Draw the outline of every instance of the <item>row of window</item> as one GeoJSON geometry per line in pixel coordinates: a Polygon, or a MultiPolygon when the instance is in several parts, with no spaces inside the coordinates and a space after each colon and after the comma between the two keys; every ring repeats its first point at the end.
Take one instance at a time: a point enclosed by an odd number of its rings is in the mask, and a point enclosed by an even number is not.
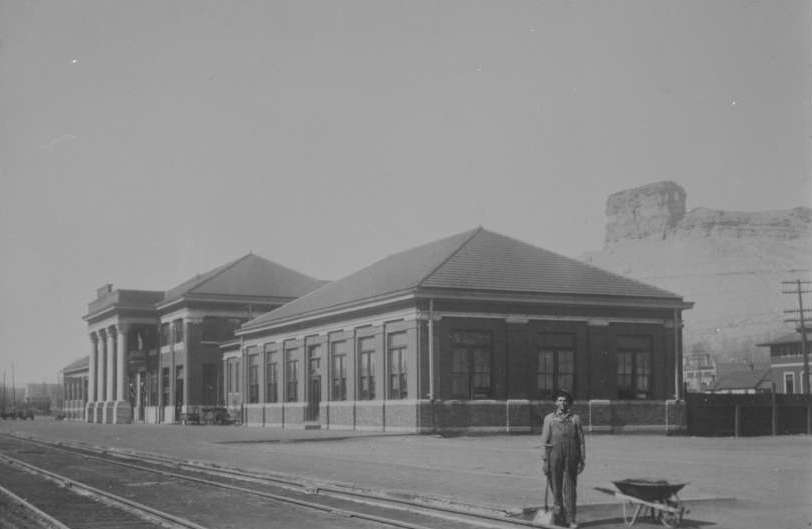
{"type": "MultiPolygon", "coordinates": [[[[203,318],[201,329],[201,341],[221,342],[234,338],[234,332],[246,321],[246,318],[234,318],[212,317],[208,316],[203,318]]],[[[184,339],[184,321],[181,319],[177,319],[170,322],[161,323],[159,333],[160,345],[164,346],[173,343],[181,343],[184,339]]]]}
{"type": "MultiPolygon", "coordinates": [[[[489,332],[462,331],[451,333],[452,364],[450,373],[452,398],[476,399],[492,397],[491,371],[493,352],[492,338],[489,332]]],[[[550,397],[558,388],[573,392],[575,388],[575,339],[573,335],[563,334],[543,335],[537,354],[536,388],[538,397],[550,397]]],[[[648,340],[643,338],[627,338],[625,345],[629,349],[616,352],[616,383],[619,399],[644,399],[650,397],[652,376],[651,353],[648,340]]]]}
{"type": "MultiPolygon", "coordinates": [[[[492,334],[487,331],[456,331],[451,333],[450,397],[461,399],[491,399],[493,392],[492,370],[494,356],[492,334]]],[[[575,337],[568,334],[550,334],[544,336],[537,352],[536,391],[539,397],[549,397],[558,389],[575,391],[575,337]]],[[[616,352],[616,383],[618,399],[645,399],[651,397],[652,383],[652,354],[649,339],[644,337],[621,337],[618,345],[623,348],[616,352]]],[[[388,399],[408,399],[407,376],[408,351],[405,332],[387,334],[388,399]]],[[[374,337],[358,338],[356,343],[358,381],[356,399],[361,400],[374,400],[377,394],[374,337]]],[[[330,342],[330,398],[334,401],[347,400],[348,341],[330,342]]],[[[280,352],[271,345],[265,349],[265,402],[276,402],[280,401],[280,352]]],[[[295,358],[297,349],[286,349],[284,401],[292,402],[298,401],[299,377],[299,360],[295,358]]],[[[259,402],[259,353],[248,354],[247,399],[250,403],[259,402]]],[[[308,380],[312,388],[320,388],[321,372],[321,344],[307,347],[308,380]]],[[[226,392],[239,392],[239,358],[227,361],[226,392]]]]}
{"type": "MultiPolygon", "coordinates": [[[[796,393],[800,394],[804,393],[804,385],[803,372],[798,373],[798,387],[795,386],[796,374],[793,372],[784,372],[783,377],[783,393],[790,394],[796,393]]],[[[812,385],[812,374],[810,374],[808,383],[812,385]]]]}
{"type": "MultiPolygon", "coordinates": [[[[407,369],[408,353],[406,331],[387,334],[388,384],[388,399],[408,399],[407,369]]],[[[364,337],[356,340],[358,381],[357,400],[374,400],[378,394],[376,382],[376,351],[373,337],[364,337]]],[[[344,401],[348,399],[347,384],[349,341],[343,340],[330,343],[329,361],[330,365],[329,383],[330,401],[344,401]]],[[[280,391],[280,352],[273,343],[265,346],[264,354],[265,364],[265,402],[280,402],[280,391]]],[[[299,379],[299,362],[296,349],[286,349],[284,400],[292,403],[298,401],[299,379]]],[[[322,372],[322,345],[307,346],[306,364],[308,368],[308,380],[311,390],[320,392],[322,372]]],[[[254,404],[260,401],[259,384],[260,354],[248,352],[247,359],[247,401],[254,404]]],[[[226,363],[226,392],[239,392],[240,358],[231,358],[226,363]]]]}
{"type": "Polygon", "coordinates": [[[802,353],[801,348],[801,343],[791,343],[789,344],[774,345],[770,347],[771,355],[772,357],[793,356],[798,355],[799,357],[802,353]]]}

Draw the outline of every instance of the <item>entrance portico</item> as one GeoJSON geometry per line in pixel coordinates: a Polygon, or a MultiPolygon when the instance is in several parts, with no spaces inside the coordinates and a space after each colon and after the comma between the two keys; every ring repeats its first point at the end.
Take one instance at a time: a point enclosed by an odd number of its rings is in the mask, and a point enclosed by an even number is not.
{"type": "Polygon", "coordinates": [[[113,290],[111,285],[106,285],[97,291],[98,298],[90,303],[88,313],[84,319],[88,322],[90,349],[88,372],[88,396],[85,415],[86,422],[105,423],[132,423],[136,394],[136,382],[137,375],[138,361],[143,359],[141,354],[150,341],[149,337],[155,335],[158,322],[153,309],[154,304],[163,295],[159,291],[113,290]]]}
{"type": "Polygon", "coordinates": [[[112,423],[123,423],[130,422],[132,418],[132,407],[124,390],[128,387],[127,365],[128,333],[130,324],[121,322],[92,330],[90,334],[91,349],[89,367],[87,417],[87,422],[112,423]]]}

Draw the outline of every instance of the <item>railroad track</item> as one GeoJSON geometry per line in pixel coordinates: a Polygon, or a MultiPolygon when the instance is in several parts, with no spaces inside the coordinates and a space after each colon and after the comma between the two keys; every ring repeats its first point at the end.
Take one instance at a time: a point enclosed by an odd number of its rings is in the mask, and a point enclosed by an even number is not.
{"type": "Polygon", "coordinates": [[[208,529],[191,521],[156,509],[29,464],[16,458],[0,454],[0,467],[3,471],[2,481],[26,497],[22,497],[6,486],[0,485],[0,493],[23,512],[16,515],[17,523],[52,529],[72,529],[76,527],[115,527],[123,524],[132,529],[152,529],[156,528],[177,529],[208,529]],[[67,519],[71,525],[65,523],[60,519],[67,519]]]}
{"type": "MultiPolygon", "coordinates": [[[[420,501],[395,497],[386,494],[267,473],[254,472],[199,462],[181,460],[158,455],[112,450],[73,443],[46,441],[14,435],[3,434],[0,438],[61,453],[101,465],[114,465],[130,472],[156,474],[163,479],[197,486],[217,488],[237,497],[252,497],[281,503],[328,514],[332,516],[368,522],[379,526],[398,527],[406,529],[430,529],[439,527],[457,529],[480,527],[507,529],[533,525],[528,521],[508,517],[508,513],[483,510],[446,504],[439,501],[420,501]]],[[[54,480],[75,483],[71,488],[84,486],[77,481],[51,472],[54,480]]],[[[155,516],[164,511],[152,508],[158,512],[142,515],[142,519],[156,523],[155,516]]],[[[176,515],[177,520],[167,518],[165,523],[196,523],[176,515]]],[[[20,461],[17,465],[28,465],[28,472],[36,472],[32,463],[20,461]]],[[[199,524],[173,527],[204,527],[199,524]]],[[[110,493],[96,489],[91,494],[110,493]]],[[[141,508],[129,504],[128,509],[141,508]]],[[[108,497],[109,502],[121,501],[108,497]]]]}

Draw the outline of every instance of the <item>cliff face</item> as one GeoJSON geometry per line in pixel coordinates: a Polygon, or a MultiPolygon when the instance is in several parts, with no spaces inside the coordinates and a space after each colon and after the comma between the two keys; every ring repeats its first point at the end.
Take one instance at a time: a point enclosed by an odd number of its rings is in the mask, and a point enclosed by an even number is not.
{"type": "Polygon", "coordinates": [[[694,209],[679,221],[671,236],[676,237],[694,238],[699,237],[768,238],[775,240],[785,240],[800,239],[810,236],[812,225],[812,209],[804,207],[799,207],[790,210],[755,212],[736,212],[724,211],[701,208],[694,209]]]}
{"type": "Polygon", "coordinates": [[[685,328],[685,351],[710,352],[720,360],[763,359],[768,351],[755,345],[793,330],[784,320],[783,310],[797,308],[797,297],[782,294],[782,281],[799,279],[812,281],[812,208],[801,207],[783,211],[737,212],[698,208],[686,213],[684,189],[672,182],[662,182],[612,194],[607,201],[607,233],[603,250],[585,255],[582,259],[603,268],[672,291],[695,303],[694,308],[684,312],[685,328]]]}
{"type": "Polygon", "coordinates": [[[607,223],[605,242],[610,245],[619,241],[650,238],[657,239],[664,238],[669,231],[673,229],[685,214],[686,194],[682,188],[673,182],[660,182],[633,189],[621,191],[613,194],[608,198],[606,207],[607,223]]]}
{"type": "Polygon", "coordinates": [[[665,181],[615,193],[608,198],[606,210],[607,220],[605,248],[632,240],[648,239],[653,240],[662,239],[712,237],[766,237],[782,240],[787,240],[808,237],[812,234],[812,209],[804,207],[781,211],[739,212],[699,208],[686,212],[686,194],[683,188],[673,182],[665,181]]]}

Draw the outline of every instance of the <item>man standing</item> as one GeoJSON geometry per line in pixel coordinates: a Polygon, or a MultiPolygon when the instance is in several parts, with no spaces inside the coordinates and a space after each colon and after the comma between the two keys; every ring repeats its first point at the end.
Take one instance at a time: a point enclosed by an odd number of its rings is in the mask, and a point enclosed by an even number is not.
{"type": "Polygon", "coordinates": [[[542,442],[545,450],[542,457],[543,470],[553,492],[555,520],[556,524],[566,524],[572,529],[576,529],[576,495],[577,475],[581,473],[585,466],[585,444],[583,430],[579,416],[571,413],[570,408],[573,400],[571,395],[565,391],[560,390],[553,395],[556,410],[544,417],[542,431],[542,442]]]}

